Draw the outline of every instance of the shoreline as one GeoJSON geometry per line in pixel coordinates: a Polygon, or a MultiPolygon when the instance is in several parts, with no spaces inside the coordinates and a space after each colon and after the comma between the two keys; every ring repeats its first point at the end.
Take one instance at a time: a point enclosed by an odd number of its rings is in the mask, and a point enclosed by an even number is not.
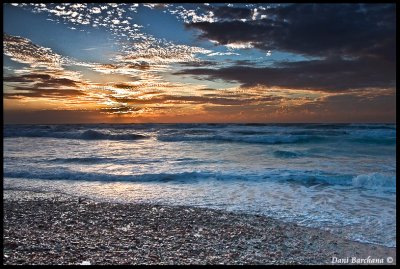
{"type": "Polygon", "coordinates": [[[3,264],[86,264],[172,264],[360,264],[396,264],[396,249],[373,244],[356,242],[335,236],[327,231],[299,226],[292,223],[286,223],[264,216],[185,206],[173,206],[148,204],[99,202],[88,199],[82,199],[64,194],[11,190],[3,190],[4,235],[3,248],[3,264]]]}

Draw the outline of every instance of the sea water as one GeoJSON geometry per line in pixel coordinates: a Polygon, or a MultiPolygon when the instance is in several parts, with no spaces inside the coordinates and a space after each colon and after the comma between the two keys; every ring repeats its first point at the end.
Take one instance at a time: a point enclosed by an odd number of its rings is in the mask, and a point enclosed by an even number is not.
{"type": "Polygon", "coordinates": [[[396,125],[390,124],[122,124],[81,125],[4,125],[4,151],[3,155],[4,189],[34,190],[60,192],[102,200],[122,202],[141,202],[174,205],[186,205],[265,215],[287,222],[323,229],[352,240],[373,243],[392,247],[396,245],[396,125]]]}

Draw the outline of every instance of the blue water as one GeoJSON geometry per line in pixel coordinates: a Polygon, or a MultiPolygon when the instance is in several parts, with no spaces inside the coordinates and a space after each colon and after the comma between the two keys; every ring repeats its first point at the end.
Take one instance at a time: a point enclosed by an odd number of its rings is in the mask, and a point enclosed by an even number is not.
{"type": "Polygon", "coordinates": [[[285,221],[328,230],[345,238],[396,247],[396,125],[390,124],[143,124],[121,125],[100,124],[96,125],[6,125],[4,129],[4,188],[52,191],[87,196],[97,199],[122,202],[146,202],[177,205],[188,205],[262,214],[285,221]]]}

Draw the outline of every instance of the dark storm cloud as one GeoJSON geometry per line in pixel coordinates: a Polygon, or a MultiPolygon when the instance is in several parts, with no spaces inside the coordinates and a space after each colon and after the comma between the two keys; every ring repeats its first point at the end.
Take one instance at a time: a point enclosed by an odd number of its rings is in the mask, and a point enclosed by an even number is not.
{"type": "MultiPolygon", "coordinates": [[[[396,19],[395,10],[395,5],[391,4],[383,5],[375,4],[292,4],[258,11],[259,14],[267,15],[267,18],[243,21],[237,20],[231,21],[219,20],[215,22],[195,22],[185,25],[190,28],[196,28],[202,31],[201,37],[217,41],[222,44],[245,42],[250,42],[257,48],[265,50],[280,50],[315,56],[344,55],[361,56],[359,55],[384,56],[391,60],[395,53],[395,23],[396,19]]],[[[219,10],[218,6],[215,11],[219,10]]]]}
{"type": "Polygon", "coordinates": [[[247,8],[237,8],[225,6],[220,6],[214,7],[210,6],[205,8],[206,10],[208,9],[213,12],[214,16],[221,20],[233,20],[246,19],[250,19],[252,15],[252,10],[251,10],[247,8]]]}
{"type": "Polygon", "coordinates": [[[238,62],[234,66],[217,69],[210,69],[204,68],[183,70],[175,74],[204,75],[211,79],[221,79],[238,81],[244,86],[264,85],[269,86],[316,89],[332,91],[339,91],[356,88],[381,87],[395,87],[396,63],[396,20],[394,4],[294,4],[281,6],[258,11],[257,19],[244,21],[236,20],[217,20],[217,22],[195,22],[186,25],[190,28],[196,28],[202,31],[201,37],[217,41],[221,44],[242,43],[250,43],[256,48],[263,50],[277,50],[309,56],[317,56],[320,60],[293,62],[279,62],[271,67],[246,66],[245,62],[238,62]]]}
{"type": "Polygon", "coordinates": [[[232,62],[235,63],[233,64],[240,66],[253,66],[257,64],[258,63],[251,60],[236,60],[232,62]]]}
{"type": "Polygon", "coordinates": [[[354,61],[337,58],[331,58],[324,60],[320,60],[282,63],[274,67],[265,67],[261,68],[245,66],[235,66],[218,69],[187,69],[174,74],[188,74],[202,76],[206,76],[210,79],[223,79],[229,81],[237,81],[246,87],[255,86],[260,84],[271,87],[284,87],[298,89],[310,89],[332,91],[341,91],[349,89],[377,87],[394,87],[396,83],[395,80],[396,70],[395,65],[372,59],[358,60],[354,61]]]}

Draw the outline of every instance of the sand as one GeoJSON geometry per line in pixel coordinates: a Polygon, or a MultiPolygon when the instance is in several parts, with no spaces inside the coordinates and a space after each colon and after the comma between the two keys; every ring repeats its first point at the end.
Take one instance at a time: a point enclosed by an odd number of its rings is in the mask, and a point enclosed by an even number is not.
{"type": "Polygon", "coordinates": [[[396,264],[396,249],[381,246],[350,241],[321,230],[303,227],[289,223],[285,223],[263,216],[242,214],[202,208],[145,204],[128,204],[101,202],[60,194],[10,190],[3,190],[4,214],[3,264],[179,264],[332,264],[396,264]]]}

